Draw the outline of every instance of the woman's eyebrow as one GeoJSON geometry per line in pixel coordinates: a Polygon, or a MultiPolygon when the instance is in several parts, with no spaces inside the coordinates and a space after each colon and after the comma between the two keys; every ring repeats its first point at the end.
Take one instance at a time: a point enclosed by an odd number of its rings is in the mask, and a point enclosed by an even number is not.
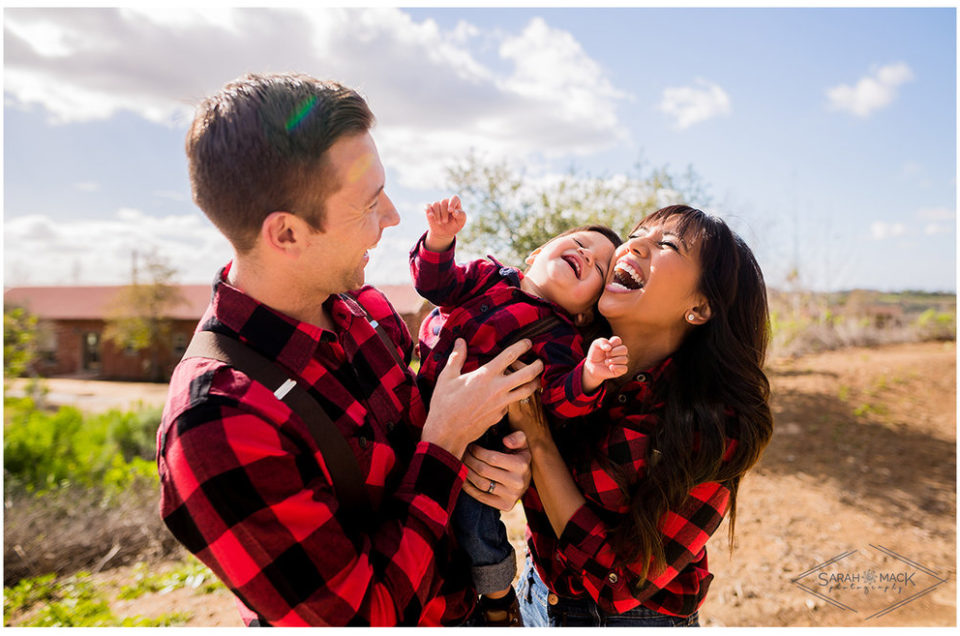
{"type": "Polygon", "coordinates": [[[670,236],[677,239],[681,243],[685,250],[689,251],[689,246],[682,236],[672,231],[664,231],[663,234],[665,236],[670,236]]]}

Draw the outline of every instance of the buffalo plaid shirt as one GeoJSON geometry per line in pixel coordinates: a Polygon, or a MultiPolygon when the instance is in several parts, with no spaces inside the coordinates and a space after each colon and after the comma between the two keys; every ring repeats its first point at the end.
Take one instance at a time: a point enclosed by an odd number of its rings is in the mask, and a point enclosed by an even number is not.
{"type": "MultiPolygon", "coordinates": [[[[198,328],[238,337],[306,384],[342,433],[355,454],[374,511],[369,532],[352,534],[342,525],[338,505],[322,455],[302,420],[262,385],[222,363],[200,358],[185,359],[175,370],[158,435],[158,461],[161,484],[161,514],[173,534],[236,594],[245,623],[257,617],[275,626],[330,625],[457,624],[473,610],[476,597],[469,578],[469,562],[451,537],[448,522],[467,471],[458,459],[437,446],[419,440],[426,413],[410,368],[398,366],[362,312],[334,295],[324,303],[335,323],[334,332],[295,320],[265,306],[225,282],[225,268],[215,282],[212,301],[198,328]]],[[[409,333],[383,294],[370,286],[352,294],[387,331],[407,361],[413,348],[409,333]]]]}
{"type": "MultiPolygon", "coordinates": [[[[603,611],[619,614],[641,605],[653,611],[674,616],[689,616],[702,604],[713,576],[708,570],[706,542],[719,525],[727,509],[730,491],[719,483],[706,483],[695,486],[678,510],[668,510],[660,521],[667,567],[658,575],[646,581],[640,579],[643,562],[621,563],[610,546],[608,533],[609,523],[628,511],[628,502],[613,476],[611,467],[594,460],[571,461],[571,473],[587,501],[570,519],[559,538],[555,535],[535,487],[531,486],[522,499],[528,524],[528,543],[539,574],[551,591],[568,598],[591,598],[603,611]]],[[[621,472],[642,479],[646,471],[650,439],[657,424],[657,411],[663,404],[653,404],[653,385],[670,369],[670,358],[655,368],[633,376],[617,391],[610,389],[595,423],[611,422],[600,441],[601,454],[621,472]]],[[[726,458],[731,456],[734,444],[729,443],[726,458]]]]}
{"type": "Polygon", "coordinates": [[[415,286],[419,294],[439,307],[421,325],[419,341],[421,364],[417,379],[424,398],[428,400],[457,338],[467,341],[467,358],[462,371],[471,371],[494,358],[520,329],[550,316],[559,317],[557,325],[545,333],[532,339],[532,349],[522,358],[526,363],[538,358],[545,364],[541,380],[543,406],[555,420],[566,420],[587,415],[598,407],[604,395],[602,386],[589,395],[583,391],[582,378],[585,353],[584,341],[565,310],[550,301],[528,294],[519,287],[523,274],[514,268],[505,267],[493,260],[475,260],[461,266],[454,262],[455,244],[443,252],[432,252],[425,247],[425,233],[410,252],[410,266],[415,286]]]}

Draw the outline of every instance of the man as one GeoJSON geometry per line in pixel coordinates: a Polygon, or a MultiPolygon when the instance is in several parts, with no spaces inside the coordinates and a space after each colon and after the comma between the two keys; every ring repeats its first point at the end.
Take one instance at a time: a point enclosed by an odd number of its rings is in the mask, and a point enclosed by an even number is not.
{"type": "Polygon", "coordinates": [[[438,384],[427,415],[410,368],[395,362],[394,353],[410,361],[413,340],[384,295],[364,283],[364,267],[383,230],[400,220],[384,189],[384,171],[369,131],[374,119],[362,97],[348,88],[299,74],[247,75],[202,103],[187,137],[187,149],[194,200],[234,246],[234,259],[216,277],[211,304],[197,329],[234,337],[269,359],[310,392],[346,439],[359,467],[373,509],[361,531],[351,526],[333,486],[330,468],[303,420],[264,386],[233,367],[205,357],[187,357],[175,370],[158,437],[158,464],[162,487],[161,514],[174,535],[233,590],[247,625],[460,625],[473,613],[476,597],[469,580],[469,565],[450,537],[449,519],[461,487],[483,502],[509,510],[529,484],[529,456],[521,433],[509,441],[514,455],[467,449],[467,445],[503,415],[508,405],[535,392],[540,362],[511,373],[506,369],[529,347],[529,341],[512,345],[486,367],[460,375],[466,347],[460,342],[438,384]],[[372,320],[387,331],[390,340],[378,339],[372,320]]]}

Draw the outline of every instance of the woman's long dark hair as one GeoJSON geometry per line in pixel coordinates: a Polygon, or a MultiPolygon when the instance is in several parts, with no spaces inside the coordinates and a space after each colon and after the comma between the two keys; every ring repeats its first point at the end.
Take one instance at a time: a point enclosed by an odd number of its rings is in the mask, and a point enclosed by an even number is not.
{"type": "Polygon", "coordinates": [[[702,271],[698,288],[710,305],[711,317],[707,322],[690,330],[672,357],[672,368],[658,385],[655,403],[663,403],[651,448],[659,452],[658,461],[647,463],[647,473],[642,480],[621,473],[617,479],[630,501],[630,511],[614,525],[610,541],[617,555],[627,563],[645,559],[644,577],[652,560],[655,573],[665,565],[665,556],[658,524],[667,509],[677,510],[694,486],[706,482],[719,482],[731,491],[729,544],[732,550],[738,486],[744,473],[755,464],[772,434],[773,424],[769,403],[769,383],[762,369],[768,340],[769,324],[766,291],[761,271],[749,247],[720,219],[687,206],[677,205],[658,210],[637,225],[657,225],[667,220],[676,221],[676,232],[689,244],[698,244],[702,271]],[[729,440],[737,441],[731,457],[723,462],[729,440]]]}

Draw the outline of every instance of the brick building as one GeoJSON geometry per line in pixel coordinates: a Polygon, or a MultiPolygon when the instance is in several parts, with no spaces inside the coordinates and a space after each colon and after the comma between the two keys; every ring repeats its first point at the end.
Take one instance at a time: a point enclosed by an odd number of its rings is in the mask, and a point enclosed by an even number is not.
{"type": "MultiPolygon", "coordinates": [[[[118,347],[103,337],[108,309],[121,286],[46,286],[10,288],[4,292],[4,307],[20,306],[38,318],[37,358],[33,370],[43,377],[66,376],[108,379],[149,380],[151,351],[137,351],[118,347]]],[[[161,367],[166,378],[180,359],[198,322],[209,303],[211,290],[209,285],[180,285],[179,290],[185,302],[171,309],[167,317],[173,322],[169,340],[160,344],[158,352],[161,367]]],[[[415,336],[420,322],[431,307],[416,292],[411,284],[378,286],[388,297],[415,336]]]]}

